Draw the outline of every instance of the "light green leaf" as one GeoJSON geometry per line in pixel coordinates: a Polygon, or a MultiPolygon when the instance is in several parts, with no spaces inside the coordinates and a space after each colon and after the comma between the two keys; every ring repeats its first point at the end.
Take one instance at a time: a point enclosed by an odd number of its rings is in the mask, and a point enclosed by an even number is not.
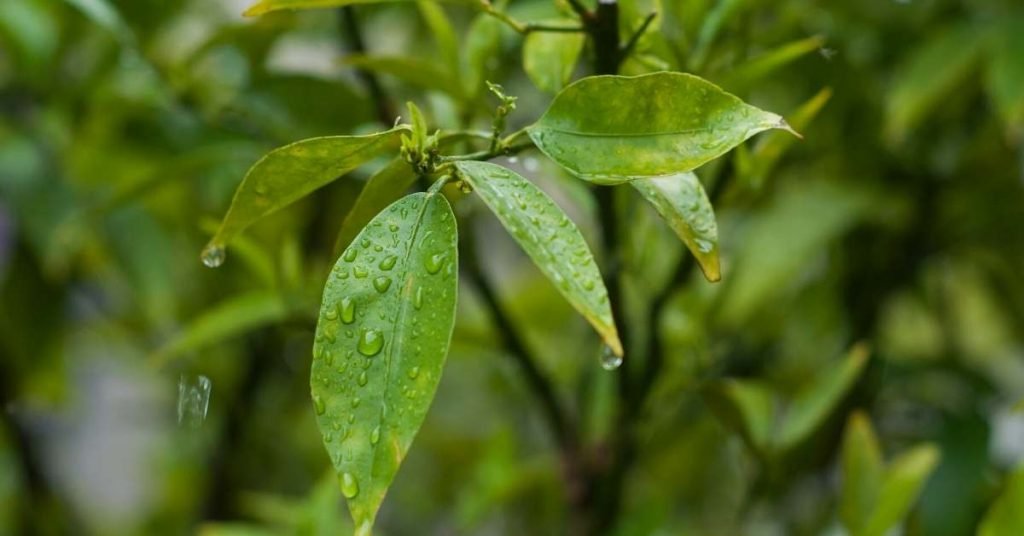
{"type": "Polygon", "coordinates": [[[307,139],[275,149],[263,157],[249,170],[236,191],[230,207],[219,229],[204,251],[203,262],[210,266],[218,266],[224,259],[223,249],[233,237],[258,220],[290,204],[370,160],[396,150],[402,133],[408,131],[408,126],[403,125],[384,132],[362,136],[333,136],[307,139]]]}
{"type": "Polygon", "coordinates": [[[874,509],[884,476],[884,462],[879,444],[868,417],[863,412],[856,412],[848,420],[844,436],[841,454],[842,480],[842,490],[840,496],[839,515],[849,534],[855,534],[862,529],[874,509]]]}
{"type": "Polygon", "coordinates": [[[909,451],[892,461],[882,482],[874,512],[867,521],[864,529],[855,536],[882,536],[904,519],[939,460],[939,451],[934,445],[921,445],[909,451]]]}
{"type": "Polygon", "coordinates": [[[129,44],[133,42],[134,38],[130,28],[125,23],[120,14],[115,7],[106,0],[64,0],[69,4],[73,5],[94,22],[109,31],[114,35],[124,44],[129,44]]]}
{"type": "MultiPolygon", "coordinates": [[[[771,132],[760,138],[752,150],[748,154],[752,157],[745,159],[738,159],[740,173],[747,178],[755,188],[760,187],[785,153],[792,146],[794,139],[790,136],[777,132],[771,132]]],[[[832,97],[832,88],[823,88],[791,114],[789,121],[794,130],[804,131],[832,97]]]]}
{"type": "Polygon", "coordinates": [[[433,35],[441,56],[451,76],[457,76],[459,71],[459,57],[457,37],[450,21],[440,3],[435,0],[418,0],[417,5],[424,20],[433,35]]]}
{"type": "Polygon", "coordinates": [[[454,97],[461,96],[462,88],[454,75],[449,74],[446,70],[441,68],[434,62],[415,57],[405,56],[385,56],[352,54],[345,58],[344,63],[356,67],[382,74],[392,76],[408,84],[421,88],[442,91],[454,97]]]}
{"type": "Polygon", "coordinates": [[[440,194],[416,193],[397,201],[372,220],[339,258],[326,284],[315,337],[311,375],[311,391],[318,424],[359,534],[368,536],[380,505],[426,415],[442,373],[454,324],[457,286],[457,235],[454,216],[446,199],[440,194]]]}
{"type": "Polygon", "coordinates": [[[462,161],[455,164],[464,180],[469,183],[538,267],[572,306],[588,320],[615,354],[621,357],[623,350],[613,319],[606,289],[592,253],[576,226],[548,196],[529,181],[504,167],[486,162],[462,161]]]}
{"type": "Polygon", "coordinates": [[[355,237],[375,215],[402,196],[405,192],[416,181],[416,176],[411,166],[401,158],[396,158],[369,178],[356,200],[344,219],[336,241],[335,248],[336,252],[340,252],[349,246],[355,237]]]}
{"type": "Polygon", "coordinates": [[[1005,488],[986,513],[979,527],[978,536],[1018,536],[1024,533],[1024,483],[1024,464],[1021,464],[1007,479],[1005,488]]]}
{"type": "MultiPolygon", "coordinates": [[[[523,45],[523,66],[526,73],[536,86],[543,91],[554,93],[558,92],[570,81],[586,39],[585,34],[578,32],[531,32],[525,39],[523,45]]],[[[571,25],[573,21],[555,21],[551,24],[571,25]]]]}
{"type": "Polygon", "coordinates": [[[489,14],[483,13],[474,18],[467,33],[464,43],[464,53],[462,67],[462,81],[465,94],[469,97],[477,97],[482,91],[489,71],[488,62],[493,61],[500,49],[502,24],[499,20],[489,14]]]}
{"type": "Polygon", "coordinates": [[[764,455],[770,451],[772,435],[778,406],[775,394],[767,385],[753,381],[727,379],[716,383],[704,390],[704,399],[716,416],[735,432],[739,434],[753,451],[764,455]]]}
{"type": "Polygon", "coordinates": [[[599,184],[617,184],[638,178],[672,175],[690,171],[728,151],[756,133],[773,128],[790,129],[782,117],[751,106],[707,81],[689,74],[662,72],[635,77],[599,76],[581,79],[559,93],[543,117],[528,129],[530,137],[543,152],[579,178],[599,184]]]}
{"type": "Polygon", "coordinates": [[[792,399],[778,435],[778,444],[781,450],[796,446],[818,428],[853,386],[860,376],[869,355],[868,347],[859,343],[850,350],[839,366],[826,368],[792,399]]]}
{"type": "MultiPolygon", "coordinates": [[[[776,70],[785,66],[809,53],[816,51],[824,44],[824,39],[818,35],[786,44],[761,54],[727,73],[721,80],[721,85],[731,91],[741,91],[747,89],[776,70]]],[[[801,129],[791,120],[790,122],[794,129],[801,129]]]]}
{"type": "Polygon", "coordinates": [[[968,23],[939,32],[911,54],[896,72],[895,83],[887,95],[886,110],[886,133],[889,138],[897,140],[902,138],[940,104],[947,95],[968,79],[982,50],[984,34],[968,23]]]}
{"type": "Polygon", "coordinates": [[[718,230],[713,208],[701,184],[695,174],[689,172],[678,175],[635,180],[630,183],[652,204],[658,213],[669,225],[695,257],[707,279],[714,282],[720,280],[720,268],[718,244],[718,230]]]}
{"type": "Polygon", "coordinates": [[[258,328],[281,321],[287,316],[288,309],[284,300],[278,293],[262,290],[231,297],[199,315],[155,352],[153,360],[159,364],[184,353],[197,350],[206,346],[220,342],[258,328]]]}

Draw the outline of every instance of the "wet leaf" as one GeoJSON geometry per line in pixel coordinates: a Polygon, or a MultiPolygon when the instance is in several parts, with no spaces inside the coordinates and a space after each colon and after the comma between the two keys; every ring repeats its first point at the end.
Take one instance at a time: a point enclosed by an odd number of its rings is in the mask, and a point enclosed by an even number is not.
{"type": "Polygon", "coordinates": [[[384,132],[362,136],[333,136],[307,139],[273,150],[258,161],[248,172],[236,191],[230,207],[220,227],[204,252],[204,263],[215,266],[223,261],[223,249],[233,237],[258,220],[290,204],[370,160],[396,150],[402,133],[408,131],[408,127],[403,125],[384,132]]]}
{"type": "Polygon", "coordinates": [[[621,356],[623,351],[612,316],[606,289],[592,253],[576,226],[547,195],[526,179],[500,165],[484,162],[465,161],[455,163],[464,179],[468,182],[547,278],[551,280],[559,291],[592,325],[615,354],[621,356]]]}
{"type": "Polygon", "coordinates": [[[638,178],[673,175],[690,171],[720,156],[756,133],[773,128],[790,129],[782,117],[749,105],[707,81],[689,74],[661,72],[636,77],[600,76],[585,78],[570,85],[557,95],[544,116],[528,129],[530,137],[543,152],[579,178],[599,184],[617,184],[638,178]]]}
{"type": "Polygon", "coordinates": [[[314,342],[311,386],[313,405],[322,435],[359,534],[368,535],[381,502],[426,415],[442,373],[454,324],[457,283],[457,237],[454,215],[443,195],[419,193],[398,200],[373,219],[339,258],[326,284],[314,342]]]}
{"type": "Polygon", "coordinates": [[[706,278],[710,281],[720,281],[720,269],[717,224],[712,206],[701,184],[695,174],[689,172],[680,175],[633,180],[631,183],[656,210],[696,258],[706,278]]]}
{"type": "Polygon", "coordinates": [[[849,534],[857,534],[863,527],[873,510],[881,485],[884,473],[884,462],[879,444],[868,417],[864,413],[856,412],[848,419],[841,454],[842,480],[842,490],[840,496],[839,515],[849,534]]]}
{"type": "Polygon", "coordinates": [[[1024,534],[1024,508],[1020,507],[1024,504],[1024,464],[1021,464],[1012,474],[1008,475],[1005,486],[998,497],[985,515],[979,527],[978,536],[1012,536],[1024,534]]]}
{"type": "Polygon", "coordinates": [[[340,252],[349,246],[355,237],[366,225],[375,216],[392,203],[401,197],[405,192],[416,181],[416,176],[411,166],[401,158],[396,158],[369,178],[356,200],[344,219],[335,246],[336,252],[340,252]]]}
{"type": "MultiPolygon", "coordinates": [[[[536,86],[543,91],[554,93],[558,92],[570,81],[586,39],[585,34],[578,32],[531,32],[525,39],[523,45],[523,67],[527,75],[536,86]]],[[[574,21],[552,21],[553,25],[571,26],[574,21]]]]}
{"type": "Polygon", "coordinates": [[[855,536],[883,536],[904,519],[923,488],[927,479],[939,461],[939,451],[935,446],[926,444],[916,447],[893,460],[889,466],[880,488],[875,508],[862,531],[858,532],[855,536]]]}

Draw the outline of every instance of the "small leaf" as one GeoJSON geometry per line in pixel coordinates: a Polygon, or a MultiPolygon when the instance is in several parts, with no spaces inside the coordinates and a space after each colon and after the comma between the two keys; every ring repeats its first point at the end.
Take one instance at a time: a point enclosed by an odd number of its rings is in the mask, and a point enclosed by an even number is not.
{"type": "Polygon", "coordinates": [[[701,184],[695,174],[688,172],[679,175],[635,180],[630,182],[656,210],[696,258],[706,278],[712,282],[720,280],[720,269],[717,224],[712,206],[701,184]]]}
{"type": "Polygon", "coordinates": [[[860,412],[856,412],[848,419],[841,454],[842,478],[842,490],[840,496],[839,515],[849,534],[857,534],[863,527],[874,509],[884,474],[884,462],[878,442],[868,417],[860,412]]]}
{"type": "MultiPolygon", "coordinates": [[[[745,162],[741,161],[739,166],[741,174],[746,177],[755,188],[760,187],[785,153],[793,144],[793,138],[777,132],[771,132],[760,138],[752,150],[752,157],[745,162]]],[[[791,127],[799,131],[804,131],[832,97],[832,88],[823,88],[788,116],[791,127]]]]}
{"type": "Polygon", "coordinates": [[[591,323],[614,354],[621,356],[623,351],[609,305],[607,292],[592,253],[576,226],[547,195],[526,179],[500,165],[484,162],[462,161],[455,164],[461,174],[538,267],[555,285],[559,292],[591,323]]]}
{"type": "Polygon", "coordinates": [[[381,503],[426,415],[442,373],[454,324],[457,284],[457,234],[453,212],[443,195],[419,193],[403,197],[374,218],[339,258],[326,284],[315,338],[310,382],[314,409],[323,438],[359,534],[368,536],[381,503]]]}
{"type": "Polygon", "coordinates": [[[1000,34],[986,71],[986,83],[988,92],[1011,135],[1019,136],[1024,134],[1024,61],[1020,61],[1024,54],[1024,16],[1019,16],[1008,21],[1000,34]]]}
{"type": "MultiPolygon", "coordinates": [[[[532,32],[526,36],[523,45],[523,66],[526,73],[533,83],[541,90],[552,93],[558,92],[570,81],[585,42],[585,34],[580,32],[532,32]]],[[[552,24],[570,25],[571,21],[556,21],[552,24]]]]}
{"type": "Polygon", "coordinates": [[[1024,464],[1021,464],[1012,474],[1007,477],[1006,484],[1002,492],[986,513],[979,527],[978,536],[1018,536],[1024,533],[1024,483],[1024,464]]]}
{"type": "Polygon", "coordinates": [[[661,72],[636,77],[600,76],[585,78],[574,83],[558,94],[543,117],[528,129],[530,137],[543,152],[579,178],[599,184],[617,184],[638,178],[672,175],[690,171],[728,151],[756,133],[773,128],[790,129],[781,117],[749,105],[707,81],[689,74],[661,72]]]}
{"type": "Polygon", "coordinates": [[[384,132],[363,136],[335,136],[307,139],[275,149],[263,157],[249,170],[236,191],[230,207],[217,232],[204,251],[204,264],[216,266],[223,262],[223,249],[233,237],[258,220],[290,204],[370,160],[395,150],[399,143],[401,133],[409,130],[405,125],[384,132]]]}
{"type": "Polygon", "coordinates": [[[349,246],[355,237],[372,219],[376,215],[389,205],[400,198],[405,192],[416,181],[416,176],[410,165],[401,158],[396,158],[369,178],[349,211],[344,219],[335,244],[335,251],[340,252],[349,246]]]}
{"type": "Polygon", "coordinates": [[[939,460],[939,451],[934,445],[922,445],[909,451],[892,461],[883,480],[873,514],[867,521],[864,529],[856,536],[882,536],[904,519],[939,460]]]}

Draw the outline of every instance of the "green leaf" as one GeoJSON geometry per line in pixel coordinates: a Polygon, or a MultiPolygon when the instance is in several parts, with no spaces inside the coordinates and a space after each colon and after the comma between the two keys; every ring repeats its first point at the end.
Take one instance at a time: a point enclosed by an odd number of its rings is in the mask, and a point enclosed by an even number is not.
{"type": "Polygon", "coordinates": [[[259,16],[270,12],[282,10],[316,9],[342,7],[351,5],[396,2],[410,2],[415,0],[262,0],[245,10],[244,16],[251,17],[259,16]]]}
{"type": "MultiPolygon", "coordinates": [[[[746,177],[755,188],[760,187],[785,153],[793,144],[793,138],[777,132],[771,132],[760,138],[750,153],[753,158],[739,159],[738,165],[741,175],[746,177]]],[[[832,88],[823,88],[791,114],[789,121],[794,130],[804,131],[832,97],[832,88]]]]}
{"type": "Polygon", "coordinates": [[[678,175],[635,180],[630,183],[652,204],[658,213],[669,225],[695,257],[707,279],[712,282],[720,280],[720,268],[718,244],[718,230],[713,208],[701,184],[695,174],[689,172],[678,175]]]}
{"type": "Polygon", "coordinates": [[[790,129],[782,117],[751,106],[707,81],[689,74],[661,72],[636,77],[600,76],[585,78],[574,83],[558,94],[543,117],[528,129],[530,137],[543,152],[579,178],[599,184],[617,184],[638,178],[671,175],[690,171],[728,151],[756,133],[773,128],[790,129]]]}
{"type": "MultiPolygon", "coordinates": [[[[523,66],[526,73],[536,86],[543,91],[554,93],[558,92],[570,81],[586,39],[585,34],[580,32],[531,32],[525,39],[523,45],[523,66]]],[[[558,20],[552,23],[568,26],[571,22],[558,20]]]]}
{"type": "Polygon", "coordinates": [[[922,445],[911,450],[892,461],[882,482],[874,512],[867,521],[864,529],[856,536],[882,536],[899,523],[907,514],[939,460],[939,451],[934,445],[922,445]]]}
{"type": "MultiPolygon", "coordinates": [[[[810,53],[820,49],[824,43],[824,39],[818,35],[785,44],[762,54],[737,67],[721,78],[721,85],[731,91],[741,91],[749,88],[762,79],[773,72],[810,53]]],[[[795,130],[801,129],[793,121],[789,121],[795,130]]]]}
{"type": "Polygon", "coordinates": [[[423,18],[433,35],[439,51],[451,76],[457,76],[459,72],[459,61],[458,41],[451,23],[444,10],[436,0],[418,0],[417,5],[423,18]]]}
{"type": "Polygon", "coordinates": [[[476,98],[482,91],[489,71],[488,64],[500,52],[502,24],[499,20],[489,14],[483,13],[474,18],[470,26],[464,41],[464,53],[462,65],[462,83],[464,91],[467,97],[476,98]]]}
{"type": "Polygon", "coordinates": [[[381,502],[426,415],[440,379],[454,325],[457,285],[457,235],[454,216],[446,199],[440,194],[414,193],[394,203],[373,219],[339,258],[326,284],[314,342],[310,389],[318,424],[357,528],[356,535],[368,535],[381,502]]]}
{"type": "Polygon", "coordinates": [[[403,125],[384,132],[362,136],[333,136],[307,139],[275,149],[263,157],[249,170],[236,191],[230,207],[217,232],[204,250],[203,262],[210,266],[218,266],[223,260],[223,249],[233,237],[258,220],[290,204],[368,161],[397,149],[402,131],[407,133],[408,127],[403,125]]]}
{"type": "Polygon", "coordinates": [[[125,23],[120,14],[114,6],[106,0],[65,0],[65,2],[74,6],[95,23],[109,31],[119,39],[122,44],[131,44],[135,40],[130,28],[125,23]]]}
{"type": "Polygon", "coordinates": [[[344,63],[356,67],[382,74],[392,76],[406,83],[420,88],[441,91],[455,97],[460,97],[462,93],[462,88],[454,75],[450,74],[433,61],[409,56],[387,56],[352,54],[345,58],[344,63]]]}
{"type": "Polygon", "coordinates": [[[1024,61],[1020,61],[1024,56],[1024,16],[1018,16],[1007,23],[1000,35],[986,72],[987,89],[1010,133],[1014,135],[1024,134],[1024,61]]]}
{"type": "Polygon", "coordinates": [[[879,444],[868,417],[863,412],[856,412],[848,419],[841,454],[842,480],[842,490],[840,496],[839,515],[848,532],[854,534],[861,530],[874,509],[884,474],[884,462],[879,444]]]}
{"type": "Polygon", "coordinates": [[[279,293],[260,290],[232,297],[216,305],[195,318],[154,353],[154,361],[161,363],[187,352],[193,351],[264,326],[273,324],[284,319],[289,310],[279,293]]]}
{"type": "Polygon", "coordinates": [[[623,351],[609,305],[607,292],[592,253],[576,226],[546,194],[526,179],[503,167],[488,162],[462,161],[455,164],[464,180],[469,183],[538,267],[575,309],[588,320],[615,354],[621,356],[623,351]]]}
{"type": "Polygon", "coordinates": [[[866,345],[858,344],[850,350],[839,366],[826,368],[792,399],[778,435],[778,448],[785,450],[797,445],[815,431],[836,407],[853,386],[859,377],[869,356],[869,351],[866,345]]]}
{"type": "Polygon", "coordinates": [[[740,435],[752,450],[763,455],[769,453],[771,446],[771,438],[776,417],[777,399],[772,390],[766,385],[753,381],[727,379],[711,385],[703,391],[704,399],[711,409],[724,424],[740,435]]]}
{"type": "Polygon", "coordinates": [[[978,536],[1017,536],[1024,533],[1024,508],[1020,507],[1024,504],[1024,464],[1021,464],[1007,479],[1006,485],[1002,492],[986,513],[979,527],[978,536]]]}
{"type": "Polygon", "coordinates": [[[389,205],[401,197],[405,192],[416,181],[416,176],[411,166],[401,158],[396,158],[369,178],[356,200],[344,219],[336,241],[335,248],[336,252],[340,252],[349,246],[355,237],[366,225],[376,215],[389,205]]]}

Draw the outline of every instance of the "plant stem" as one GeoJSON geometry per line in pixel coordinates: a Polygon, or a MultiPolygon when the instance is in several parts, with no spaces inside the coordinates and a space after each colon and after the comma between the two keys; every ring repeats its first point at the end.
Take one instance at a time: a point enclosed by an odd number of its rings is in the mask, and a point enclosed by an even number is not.
{"type": "MultiPolygon", "coordinates": [[[[394,122],[397,115],[391,102],[375,74],[368,70],[356,67],[357,74],[364,85],[374,104],[377,120],[386,125],[390,125],[394,122]]],[[[346,53],[354,53],[363,54],[367,51],[356,12],[353,6],[346,6],[339,9],[339,26],[340,32],[346,44],[346,53]]]]}

